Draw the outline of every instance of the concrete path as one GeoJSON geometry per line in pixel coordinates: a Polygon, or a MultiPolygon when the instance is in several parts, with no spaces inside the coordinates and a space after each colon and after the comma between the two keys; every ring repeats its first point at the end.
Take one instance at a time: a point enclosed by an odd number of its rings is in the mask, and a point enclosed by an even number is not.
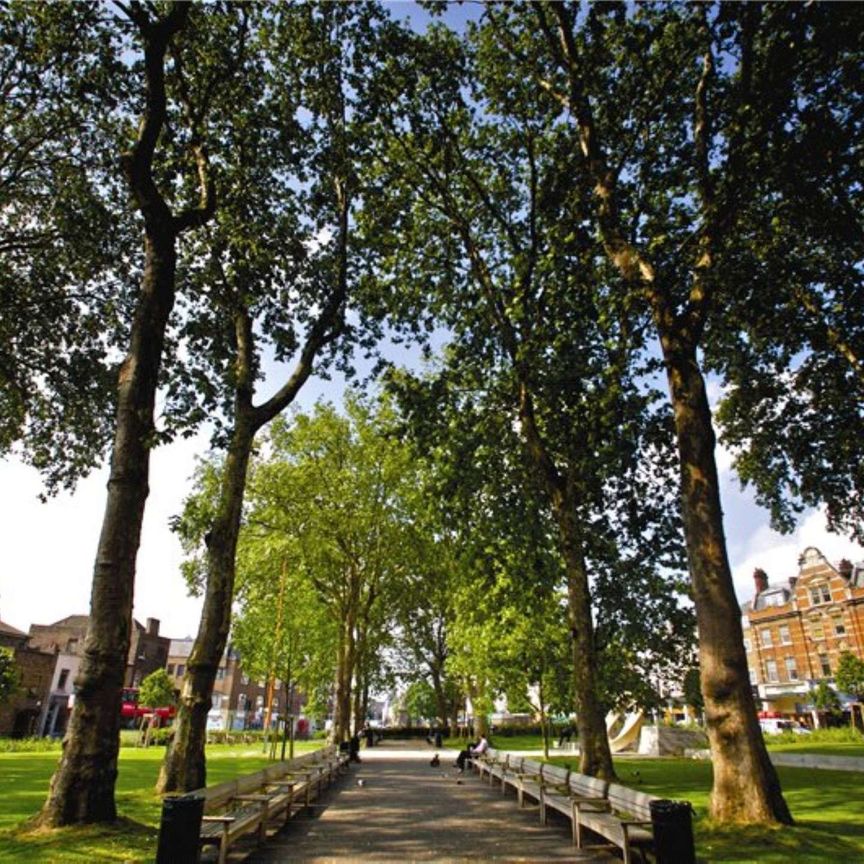
{"type": "Polygon", "coordinates": [[[362,764],[351,766],[350,773],[325,792],[311,816],[299,814],[280,832],[245,858],[248,864],[273,864],[277,862],[402,862],[551,861],[602,862],[621,861],[602,851],[577,850],[572,847],[569,821],[561,819],[542,827],[537,808],[520,810],[512,792],[503,798],[499,786],[492,788],[470,772],[459,775],[453,768],[454,751],[441,751],[441,768],[435,769],[428,764],[435,750],[394,743],[361,751],[362,764]]]}

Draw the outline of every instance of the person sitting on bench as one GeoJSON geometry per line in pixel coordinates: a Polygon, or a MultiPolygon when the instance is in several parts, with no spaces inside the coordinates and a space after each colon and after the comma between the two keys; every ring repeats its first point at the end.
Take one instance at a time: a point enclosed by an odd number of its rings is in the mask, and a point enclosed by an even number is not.
{"type": "Polygon", "coordinates": [[[468,747],[467,749],[460,751],[456,761],[456,768],[463,774],[466,759],[477,757],[485,753],[489,746],[488,741],[485,736],[481,735],[477,743],[468,747]]]}

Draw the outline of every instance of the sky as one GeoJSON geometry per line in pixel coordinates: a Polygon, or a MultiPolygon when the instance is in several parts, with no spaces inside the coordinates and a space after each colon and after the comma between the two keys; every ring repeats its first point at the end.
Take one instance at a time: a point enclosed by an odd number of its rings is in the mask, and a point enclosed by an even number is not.
{"type": "MultiPolygon", "coordinates": [[[[0,462],[0,620],[26,632],[32,624],[48,624],[72,614],[88,613],[93,563],[105,503],[107,467],[82,482],[74,495],[63,493],[43,504],[38,500],[42,484],[37,471],[11,458],[0,462]]],[[[138,561],[134,614],[143,624],[148,617],[161,620],[160,634],[179,639],[197,634],[202,600],[189,597],[180,573],[182,549],[167,525],[171,516],[179,513],[195,466],[196,455],[206,452],[208,441],[204,434],[154,450],[151,465],[151,492],[147,504],[138,561]]],[[[752,571],[759,566],[767,572],[773,585],[797,573],[797,559],[807,546],[816,546],[834,564],[844,557],[854,561],[864,560],[864,549],[824,530],[824,517],[815,510],[804,515],[794,535],[780,535],[770,529],[767,514],[755,504],[749,492],[742,492],[731,467],[731,456],[720,447],[718,454],[729,556],[740,602],[753,597],[752,571]]],[[[320,397],[339,403],[345,384],[338,379],[327,383],[313,378],[307,383],[297,403],[307,409],[320,397]]]]}

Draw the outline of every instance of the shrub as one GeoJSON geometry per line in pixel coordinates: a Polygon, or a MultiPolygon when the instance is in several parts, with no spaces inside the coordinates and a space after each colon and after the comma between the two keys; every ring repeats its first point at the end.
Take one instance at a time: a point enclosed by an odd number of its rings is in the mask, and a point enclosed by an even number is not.
{"type": "Polygon", "coordinates": [[[0,738],[0,753],[33,752],[42,752],[59,751],[63,748],[61,739],[57,738],[43,737],[45,738],[24,738],[20,739],[4,738],[0,738]]]}

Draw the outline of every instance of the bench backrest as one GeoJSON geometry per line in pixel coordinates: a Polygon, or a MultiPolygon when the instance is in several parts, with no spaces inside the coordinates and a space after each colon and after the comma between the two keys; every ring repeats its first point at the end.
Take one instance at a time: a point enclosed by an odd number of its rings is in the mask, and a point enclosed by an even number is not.
{"type": "Polygon", "coordinates": [[[252,774],[242,776],[237,778],[237,794],[244,795],[253,794],[259,791],[267,782],[266,768],[252,774]]]}
{"type": "Polygon", "coordinates": [[[562,766],[547,763],[543,765],[543,772],[542,774],[544,781],[557,785],[567,785],[569,777],[571,772],[569,768],[562,766]]]}
{"type": "Polygon", "coordinates": [[[660,800],[656,796],[652,796],[615,783],[610,783],[607,796],[613,811],[629,814],[639,820],[651,820],[650,803],[655,800],[660,800]]]}
{"type": "Polygon", "coordinates": [[[606,798],[609,785],[609,781],[576,772],[571,772],[569,780],[569,784],[572,792],[577,795],[584,797],[591,797],[606,798]]]}
{"type": "Polygon", "coordinates": [[[529,759],[523,759],[521,770],[521,773],[526,774],[533,774],[538,776],[538,777],[542,775],[543,764],[539,762],[529,759]]]}
{"type": "Polygon", "coordinates": [[[321,750],[312,751],[292,760],[279,761],[257,772],[227,781],[219,784],[198,789],[188,793],[205,799],[204,812],[211,813],[222,810],[238,795],[253,794],[269,782],[278,780],[295,769],[309,767],[320,762],[323,754],[333,756],[334,748],[328,747],[321,750]]]}
{"type": "Polygon", "coordinates": [[[211,787],[195,790],[189,794],[205,798],[204,809],[204,813],[210,813],[217,810],[223,809],[238,793],[237,789],[238,785],[237,780],[233,779],[211,787]]]}

